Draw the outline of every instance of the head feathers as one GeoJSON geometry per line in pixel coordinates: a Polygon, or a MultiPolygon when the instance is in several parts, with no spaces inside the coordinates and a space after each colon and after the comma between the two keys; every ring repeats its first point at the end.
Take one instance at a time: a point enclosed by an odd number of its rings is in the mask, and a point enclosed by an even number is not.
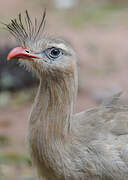
{"type": "Polygon", "coordinates": [[[29,41],[34,40],[35,40],[40,37],[40,36],[44,29],[46,20],[46,8],[43,13],[42,19],[40,23],[38,25],[37,20],[35,17],[35,22],[33,23],[29,15],[27,10],[26,9],[24,19],[21,14],[22,13],[19,13],[18,18],[12,19],[10,23],[11,24],[5,24],[4,22],[4,26],[5,25],[7,30],[18,40],[25,46],[25,42],[31,40],[29,41]]]}

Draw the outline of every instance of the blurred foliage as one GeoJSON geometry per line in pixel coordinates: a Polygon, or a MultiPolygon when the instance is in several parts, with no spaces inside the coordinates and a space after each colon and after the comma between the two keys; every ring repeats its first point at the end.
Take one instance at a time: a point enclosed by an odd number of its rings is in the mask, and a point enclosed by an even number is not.
{"type": "MultiPolygon", "coordinates": [[[[29,88],[28,90],[27,88],[22,91],[13,92],[13,93],[8,91],[4,91],[0,93],[0,108],[3,108],[9,106],[7,105],[11,105],[11,107],[19,108],[17,107],[20,106],[22,104],[29,103],[27,102],[32,102],[35,96],[35,94],[34,90],[29,88]]],[[[35,89],[36,91],[36,88],[35,89]]]]}
{"type": "Polygon", "coordinates": [[[2,146],[9,145],[10,141],[8,137],[4,135],[0,135],[0,148],[2,146]]]}
{"type": "Polygon", "coordinates": [[[83,6],[78,9],[77,8],[77,12],[76,14],[76,9],[72,10],[69,14],[67,19],[70,24],[74,27],[77,28],[75,27],[80,27],[88,23],[102,23],[100,22],[104,23],[104,19],[108,19],[108,17],[110,21],[110,16],[112,19],[112,15],[118,14],[121,10],[126,9],[128,6],[122,6],[114,4],[115,5],[111,4],[113,5],[97,6],[88,6],[90,7],[83,6]],[[72,16],[71,14],[72,12],[72,16]]]}
{"type": "Polygon", "coordinates": [[[10,72],[5,72],[0,80],[1,86],[4,88],[2,89],[7,89],[12,86],[13,86],[14,82],[15,84],[13,76],[10,74],[8,73],[10,72]]]}
{"type": "Polygon", "coordinates": [[[9,104],[11,97],[10,93],[8,92],[2,92],[4,93],[0,93],[0,107],[5,107],[9,104]]]}
{"type": "Polygon", "coordinates": [[[31,165],[31,161],[28,155],[22,154],[17,153],[19,152],[0,152],[0,164],[13,163],[15,164],[16,162],[16,164],[25,163],[30,166],[31,165]]]}
{"type": "Polygon", "coordinates": [[[9,179],[9,180],[16,176],[17,173],[16,172],[20,171],[19,175],[18,173],[18,178],[15,180],[35,180],[35,178],[32,170],[31,169],[31,161],[28,155],[24,154],[21,154],[17,152],[8,151],[6,152],[0,152],[0,180],[4,180],[9,179]]]}

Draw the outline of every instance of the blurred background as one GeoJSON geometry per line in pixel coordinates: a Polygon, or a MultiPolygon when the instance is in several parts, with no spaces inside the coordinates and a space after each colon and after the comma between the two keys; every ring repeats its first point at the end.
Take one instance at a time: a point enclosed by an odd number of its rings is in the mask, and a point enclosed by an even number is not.
{"type": "MultiPolygon", "coordinates": [[[[0,10],[0,21],[7,23],[13,18],[17,17],[19,12],[24,13],[27,8],[33,18],[36,16],[40,19],[44,8],[47,8],[47,19],[45,33],[51,35],[58,35],[63,37],[70,41],[77,53],[78,58],[79,80],[79,88],[76,108],[76,112],[98,105],[105,99],[113,94],[122,90],[124,93],[123,101],[128,103],[128,33],[128,0],[48,0],[6,0],[1,1],[0,10]]],[[[31,162],[27,150],[25,138],[27,126],[28,118],[30,112],[33,99],[37,91],[37,87],[39,82],[35,76],[27,72],[22,68],[18,66],[17,60],[13,60],[9,62],[6,62],[7,53],[18,44],[9,33],[5,31],[2,25],[0,25],[0,180],[36,180],[36,175],[31,166],[31,162]]]]}

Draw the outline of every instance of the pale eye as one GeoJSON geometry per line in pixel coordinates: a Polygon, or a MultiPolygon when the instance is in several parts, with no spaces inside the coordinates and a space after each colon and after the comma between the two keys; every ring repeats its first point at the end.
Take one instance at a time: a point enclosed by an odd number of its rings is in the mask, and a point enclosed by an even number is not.
{"type": "Polygon", "coordinates": [[[50,59],[54,59],[53,60],[58,58],[59,57],[63,55],[63,53],[61,49],[59,48],[51,47],[53,48],[49,48],[45,50],[45,52],[46,56],[50,59]]]}

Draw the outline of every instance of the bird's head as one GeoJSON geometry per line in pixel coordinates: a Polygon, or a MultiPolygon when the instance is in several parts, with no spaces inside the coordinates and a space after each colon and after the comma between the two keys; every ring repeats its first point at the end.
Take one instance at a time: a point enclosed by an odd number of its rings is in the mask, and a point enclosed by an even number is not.
{"type": "Polygon", "coordinates": [[[8,55],[8,60],[18,58],[21,62],[35,70],[37,74],[41,77],[44,73],[48,75],[53,76],[64,74],[69,74],[67,75],[73,74],[76,70],[76,56],[74,51],[68,42],[60,38],[44,36],[42,33],[44,29],[46,13],[44,11],[42,19],[39,25],[38,24],[36,18],[34,24],[32,21],[27,11],[26,11],[24,19],[22,17],[20,13],[18,17],[18,18],[13,20],[12,19],[10,24],[5,24],[7,28],[15,37],[20,42],[21,46],[14,48],[8,55]]]}

